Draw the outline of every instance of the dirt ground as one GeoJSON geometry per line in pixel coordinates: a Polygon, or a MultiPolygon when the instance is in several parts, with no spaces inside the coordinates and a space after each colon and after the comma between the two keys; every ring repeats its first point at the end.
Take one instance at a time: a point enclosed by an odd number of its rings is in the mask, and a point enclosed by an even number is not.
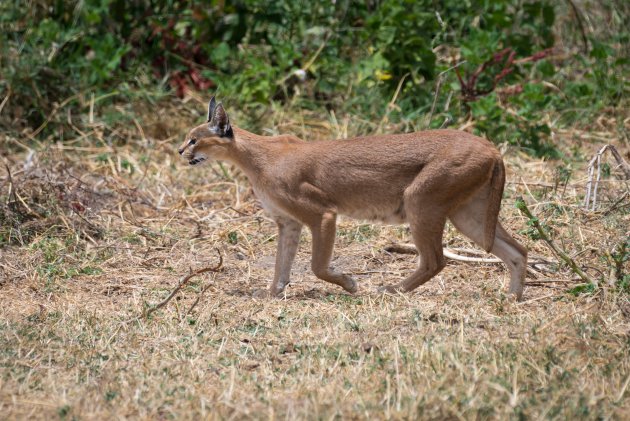
{"type": "MultiPolygon", "coordinates": [[[[333,265],[357,278],[361,291],[354,296],[315,278],[310,271],[310,234],[303,234],[290,285],[281,299],[253,299],[252,291],[267,287],[273,275],[276,227],[263,213],[243,175],[227,164],[190,168],[180,162],[174,150],[194,118],[182,113],[170,121],[164,114],[138,121],[126,131],[116,131],[98,121],[76,142],[39,144],[7,140],[1,156],[6,167],[0,173],[0,413],[4,419],[93,419],[116,418],[167,419],[325,419],[338,418],[507,419],[629,419],[630,413],[630,294],[614,282],[617,271],[628,271],[627,262],[615,267],[610,259],[630,234],[628,186],[616,173],[614,161],[606,154],[610,176],[601,179],[595,211],[583,210],[588,161],[609,140],[625,155],[629,153],[619,139],[611,139],[604,125],[588,131],[558,131],[554,134],[572,154],[565,162],[537,160],[502,144],[509,176],[500,219],[528,249],[535,262],[540,255],[548,261],[531,266],[523,301],[515,304],[506,295],[508,272],[502,264],[449,261],[445,270],[417,291],[406,295],[378,294],[378,286],[396,283],[415,268],[416,256],[385,251],[388,244],[409,242],[407,228],[340,219],[333,265]],[[513,205],[519,195],[549,228],[556,245],[566,251],[600,286],[587,286],[543,243],[526,236],[527,220],[513,205]],[[221,270],[194,276],[166,306],[151,312],[189,272],[215,266],[223,258],[221,270]]],[[[274,124],[282,131],[319,138],[334,136],[341,130],[327,122],[298,121],[279,113],[274,124]]],[[[445,246],[467,256],[475,247],[449,225],[444,238],[445,246]]]]}

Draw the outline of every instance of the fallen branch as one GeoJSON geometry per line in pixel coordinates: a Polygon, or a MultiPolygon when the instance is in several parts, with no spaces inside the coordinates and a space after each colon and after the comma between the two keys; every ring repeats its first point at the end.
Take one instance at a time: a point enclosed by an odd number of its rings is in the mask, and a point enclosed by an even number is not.
{"type": "Polygon", "coordinates": [[[183,286],[187,284],[189,280],[198,275],[209,272],[218,272],[221,268],[223,263],[223,259],[221,254],[217,248],[219,256],[219,263],[214,267],[208,267],[200,269],[185,276],[181,278],[177,286],[166,299],[150,308],[144,313],[144,317],[146,318],[159,309],[163,307],[168,304],[173,297],[180,291],[183,286]]]}
{"type": "MultiPolygon", "coordinates": [[[[444,256],[452,260],[473,263],[504,263],[499,258],[493,257],[475,257],[458,254],[457,252],[461,252],[470,254],[482,255],[486,253],[472,249],[452,248],[443,248],[443,252],[444,256]]],[[[418,254],[416,247],[412,244],[393,244],[386,247],[384,250],[391,253],[406,254],[418,254]]],[[[557,263],[542,256],[532,256],[528,261],[529,266],[535,266],[541,264],[553,264],[557,263]]]]}
{"type": "Polygon", "coordinates": [[[463,262],[480,263],[503,263],[500,259],[493,257],[477,257],[465,256],[457,254],[448,249],[443,249],[443,253],[445,257],[449,258],[449,259],[463,262]]]}
{"type": "Polygon", "coordinates": [[[546,279],[548,280],[540,281],[528,281],[527,284],[528,285],[549,284],[554,283],[571,283],[580,282],[580,280],[578,279],[546,279]]]}

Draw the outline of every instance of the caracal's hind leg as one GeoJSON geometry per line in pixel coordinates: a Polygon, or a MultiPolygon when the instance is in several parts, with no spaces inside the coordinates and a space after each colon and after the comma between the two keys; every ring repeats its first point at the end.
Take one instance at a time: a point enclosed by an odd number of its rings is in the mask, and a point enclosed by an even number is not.
{"type": "MultiPolygon", "coordinates": [[[[493,246],[490,252],[502,260],[507,266],[510,272],[511,278],[509,288],[509,293],[512,294],[520,301],[522,298],[527,261],[527,250],[509,235],[505,229],[497,222],[493,246]]],[[[455,227],[479,246],[484,247],[484,237],[487,206],[487,189],[484,188],[479,192],[470,200],[455,210],[449,217],[455,227]]]]}
{"type": "Polygon", "coordinates": [[[443,234],[446,218],[446,212],[430,202],[430,198],[422,194],[415,194],[414,196],[405,198],[405,210],[410,226],[411,234],[419,255],[419,261],[417,269],[399,284],[395,286],[388,286],[380,289],[389,292],[409,292],[420,286],[439,273],[446,265],[445,259],[443,255],[442,242],[443,234]]]}
{"type": "Polygon", "coordinates": [[[336,229],[336,214],[331,212],[327,212],[310,225],[312,236],[312,260],[311,264],[314,274],[319,278],[326,281],[340,286],[345,290],[354,294],[357,290],[356,282],[349,276],[335,271],[330,268],[330,263],[333,251],[336,229]]]}
{"type": "Polygon", "coordinates": [[[413,239],[419,254],[419,264],[418,269],[397,286],[385,290],[410,291],[426,282],[441,271],[446,265],[443,253],[442,243],[443,233],[447,217],[457,205],[463,202],[477,190],[481,180],[486,180],[494,165],[494,161],[487,160],[464,169],[460,166],[455,166],[452,171],[460,171],[459,177],[453,177],[452,172],[441,164],[425,166],[417,177],[405,191],[403,196],[405,211],[413,239]]]}
{"type": "Polygon", "coordinates": [[[518,301],[522,301],[527,264],[527,249],[520,244],[497,222],[494,244],[491,253],[503,260],[509,268],[511,273],[511,277],[509,293],[515,295],[518,301]]]}
{"type": "Polygon", "coordinates": [[[397,291],[408,292],[417,288],[425,283],[440,272],[446,265],[445,259],[443,255],[442,242],[445,218],[420,218],[416,221],[410,222],[410,229],[414,243],[418,251],[419,257],[418,268],[398,285],[392,288],[385,288],[389,291],[397,291]]]}

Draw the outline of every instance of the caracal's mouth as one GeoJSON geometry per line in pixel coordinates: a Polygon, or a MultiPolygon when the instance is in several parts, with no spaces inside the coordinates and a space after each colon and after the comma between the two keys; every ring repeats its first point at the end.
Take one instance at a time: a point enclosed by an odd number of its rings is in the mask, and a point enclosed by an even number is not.
{"type": "Polygon", "coordinates": [[[189,160],[189,164],[191,165],[195,165],[200,163],[206,160],[206,158],[201,157],[199,158],[195,158],[191,160],[189,160]]]}

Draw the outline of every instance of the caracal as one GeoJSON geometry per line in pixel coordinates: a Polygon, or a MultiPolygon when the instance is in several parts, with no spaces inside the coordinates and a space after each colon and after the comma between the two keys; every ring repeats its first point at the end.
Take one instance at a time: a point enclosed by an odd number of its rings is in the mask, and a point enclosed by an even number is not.
{"type": "Polygon", "coordinates": [[[351,294],[357,291],[357,284],[350,276],[333,270],[330,266],[336,230],[337,215],[394,223],[407,223],[420,258],[418,268],[399,284],[383,288],[387,292],[411,291],[428,281],[445,267],[442,244],[443,232],[447,218],[461,232],[481,247],[500,258],[509,268],[511,276],[509,292],[521,300],[527,261],[527,250],[512,238],[500,224],[498,218],[505,181],[504,165],[500,154],[490,141],[462,131],[450,130],[432,130],[403,134],[379,135],[340,140],[305,142],[292,135],[260,136],[232,125],[222,104],[217,104],[213,96],[208,107],[208,121],[190,130],[178,152],[191,165],[213,160],[229,161],[245,173],[264,209],[277,224],[279,231],[274,279],[267,294],[273,296],[281,294],[290,280],[290,273],[303,225],[312,232],[312,270],[318,278],[340,286],[351,294]]]}

